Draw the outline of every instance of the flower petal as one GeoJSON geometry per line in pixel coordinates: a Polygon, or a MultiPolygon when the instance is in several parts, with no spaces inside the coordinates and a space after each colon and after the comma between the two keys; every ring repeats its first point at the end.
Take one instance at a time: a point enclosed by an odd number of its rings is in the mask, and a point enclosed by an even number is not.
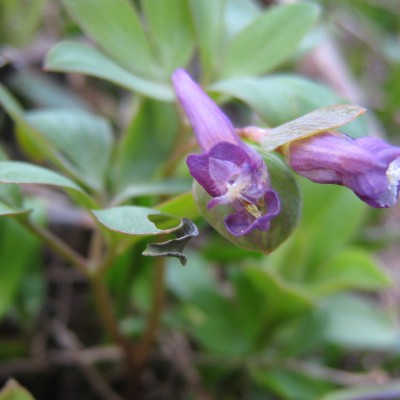
{"type": "Polygon", "coordinates": [[[399,180],[396,175],[394,180],[389,166],[400,157],[400,148],[393,146],[378,138],[366,137],[355,140],[342,135],[323,133],[308,138],[292,142],[288,149],[288,160],[291,167],[301,175],[317,183],[327,183],[343,185],[349,188],[362,200],[371,206],[377,208],[391,207],[396,203],[399,189],[399,180]]]}
{"type": "Polygon", "coordinates": [[[198,84],[193,81],[184,69],[177,69],[172,76],[172,80],[176,94],[192,126],[197,138],[197,140],[203,150],[207,151],[220,142],[227,142],[235,144],[241,144],[240,140],[233,127],[230,121],[214,102],[203,90],[198,84]]]}
{"type": "Polygon", "coordinates": [[[240,236],[248,234],[256,229],[263,231],[268,231],[270,227],[270,221],[279,214],[281,208],[279,194],[273,190],[268,190],[265,194],[264,199],[266,213],[265,214],[257,218],[252,215],[240,204],[236,204],[237,212],[231,214],[226,217],[225,222],[226,229],[234,236],[240,236]]]}

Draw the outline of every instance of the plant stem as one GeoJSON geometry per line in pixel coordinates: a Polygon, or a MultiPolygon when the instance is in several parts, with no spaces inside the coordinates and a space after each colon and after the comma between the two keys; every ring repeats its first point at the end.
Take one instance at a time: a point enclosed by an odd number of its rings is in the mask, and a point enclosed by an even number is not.
{"type": "Polygon", "coordinates": [[[88,276],[88,264],[84,257],[83,257],[72,248],[48,230],[31,220],[25,216],[18,218],[18,221],[22,224],[35,235],[39,238],[55,252],[72,265],[77,268],[80,272],[86,276],[88,276]]]}
{"type": "Polygon", "coordinates": [[[156,260],[153,290],[153,295],[154,293],[152,308],[148,320],[147,327],[141,339],[136,345],[134,349],[136,363],[141,367],[148,357],[153,342],[160,324],[164,304],[165,292],[164,282],[165,274],[165,258],[158,257],[156,260]]]}

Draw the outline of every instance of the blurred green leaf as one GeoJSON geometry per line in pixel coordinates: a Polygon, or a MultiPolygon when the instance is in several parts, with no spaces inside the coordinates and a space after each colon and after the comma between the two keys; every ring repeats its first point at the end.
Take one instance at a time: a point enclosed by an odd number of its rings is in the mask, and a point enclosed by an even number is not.
{"type": "Polygon", "coordinates": [[[243,271],[239,270],[234,274],[232,281],[234,292],[229,298],[222,295],[220,291],[200,284],[198,288],[194,289],[190,297],[185,298],[185,314],[192,333],[206,350],[221,353],[233,355],[241,355],[248,354],[263,348],[282,324],[306,312],[313,307],[312,301],[301,289],[288,285],[271,272],[249,267],[243,271]]]}
{"type": "Polygon", "coordinates": [[[364,250],[350,247],[345,249],[334,255],[319,267],[312,278],[313,280],[308,288],[316,295],[321,295],[331,294],[342,290],[351,289],[373,290],[382,289],[390,285],[391,281],[389,278],[379,267],[373,259],[371,254],[364,250]]]}
{"type": "MultiPolygon", "coordinates": [[[[39,240],[19,225],[18,222],[11,218],[0,218],[0,314],[0,321],[14,303],[15,297],[22,284],[21,282],[24,278],[25,273],[39,256],[39,240]]],[[[1,216],[5,215],[3,208],[4,207],[0,202],[0,212],[1,216]]]]}
{"type": "Polygon", "coordinates": [[[306,137],[338,128],[352,121],[366,111],[365,109],[355,105],[334,105],[317,109],[301,117],[274,128],[261,138],[261,147],[266,151],[273,151],[278,147],[297,139],[301,139],[306,137]]]}
{"type": "Polygon", "coordinates": [[[35,106],[50,108],[63,108],[84,110],[89,111],[90,105],[82,98],[72,92],[68,87],[64,86],[56,80],[52,78],[49,74],[39,73],[33,70],[18,70],[18,73],[11,76],[7,83],[10,88],[20,96],[35,106]]]}
{"type": "Polygon", "coordinates": [[[164,75],[168,78],[175,69],[180,66],[185,66],[189,60],[194,48],[193,28],[191,25],[191,18],[187,0],[142,0],[142,8],[147,21],[148,32],[154,48],[161,64],[164,68],[164,75]]]}
{"type": "Polygon", "coordinates": [[[256,75],[268,72],[291,57],[295,49],[303,37],[311,28],[317,20],[319,10],[315,5],[303,3],[292,4],[279,6],[272,8],[265,12],[240,32],[233,39],[228,45],[220,66],[221,67],[220,76],[224,78],[245,75],[256,75]]]}
{"type": "Polygon", "coordinates": [[[166,277],[166,283],[169,290],[174,293],[177,297],[183,301],[193,299],[200,293],[205,290],[217,290],[216,282],[212,275],[211,269],[208,266],[203,258],[196,252],[188,252],[189,263],[186,269],[175,268],[175,265],[168,265],[166,277]]]}
{"type": "Polygon", "coordinates": [[[168,179],[157,182],[149,183],[139,183],[128,186],[116,196],[117,197],[113,200],[113,204],[119,204],[133,198],[138,197],[152,195],[169,195],[181,193],[190,190],[192,182],[186,179],[168,179]]]}
{"type": "Polygon", "coordinates": [[[135,104],[136,108],[131,122],[118,143],[115,162],[115,175],[113,181],[114,187],[118,190],[124,190],[126,187],[138,182],[148,181],[155,176],[156,172],[165,161],[168,156],[172,143],[172,141],[178,129],[178,123],[176,110],[172,104],[167,105],[158,101],[147,99],[141,99],[135,104]]]}
{"type": "Polygon", "coordinates": [[[392,381],[392,382],[360,387],[343,389],[334,391],[327,394],[323,396],[318,398],[318,400],[387,400],[395,400],[400,398],[400,382],[396,381],[392,381]]]}
{"type": "Polygon", "coordinates": [[[26,121],[44,136],[48,143],[51,151],[57,159],[61,161],[67,170],[71,172],[78,179],[83,181],[92,188],[98,191],[104,187],[107,172],[109,165],[113,143],[111,128],[107,120],[95,115],[86,112],[73,110],[46,110],[42,111],[35,111],[26,113],[26,121]]]}
{"type": "Polygon", "coordinates": [[[125,69],[113,61],[95,48],[82,44],[66,41],[57,44],[48,52],[45,64],[45,68],[51,71],[66,72],[73,72],[86,74],[110,81],[127,89],[153,98],[165,101],[172,101],[174,97],[171,86],[167,84],[150,80],[139,76],[125,69]]]}
{"type": "Polygon", "coordinates": [[[66,189],[77,202],[87,207],[96,207],[96,205],[92,199],[75,183],[67,178],[55,172],[48,169],[24,162],[12,161],[0,161],[0,183],[7,184],[11,183],[20,184],[37,184],[54,186],[66,189]]]}
{"type": "Polygon", "coordinates": [[[16,381],[13,379],[9,379],[4,387],[1,389],[0,394],[0,400],[34,400],[34,399],[30,393],[16,381]]]}
{"type": "Polygon", "coordinates": [[[351,349],[356,349],[386,351],[392,351],[399,348],[400,332],[394,318],[378,308],[372,301],[352,295],[346,295],[344,294],[335,296],[326,300],[323,304],[320,311],[325,316],[327,323],[325,330],[325,341],[328,343],[351,349]]]}
{"type": "Polygon", "coordinates": [[[219,65],[221,48],[223,44],[222,42],[224,29],[224,24],[223,24],[226,0],[215,0],[211,1],[207,0],[189,0],[189,3],[199,46],[200,55],[200,59],[203,71],[203,76],[206,81],[211,79],[219,65]]]}
{"type": "Polygon", "coordinates": [[[283,163],[280,159],[269,153],[265,158],[271,180],[271,185],[279,194],[281,205],[281,212],[272,220],[268,231],[255,230],[245,235],[239,236],[235,236],[229,233],[225,226],[224,221],[227,215],[231,214],[234,210],[229,206],[218,206],[210,209],[206,206],[211,198],[208,194],[199,184],[195,182],[193,190],[195,201],[202,215],[213,228],[217,231],[225,238],[237,246],[250,250],[263,252],[267,254],[274,250],[285,240],[286,240],[298,223],[299,217],[301,200],[297,185],[293,175],[283,163]]]}
{"type": "MultiPolygon", "coordinates": [[[[129,71],[142,76],[150,78],[157,76],[157,71],[148,41],[143,30],[140,19],[132,4],[127,0],[62,0],[63,3],[67,10],[73,18],[80,26],[86,34],[90,37],[114,60],[129,71]]],[[[97,67],[104,68],[101,64],[97,67]]]]}
{"type": "Polygon", "coordinates": [[[352,242],[366,215],[367,207],[350,191],[346,188],[333,185],[318,185],[301,178],[299,180],[303,198],[302,218],[298,227],[284,246],[273,253],[268,260],[271,266],[280,270],[281,274],[291,281],[300,282],[306,285],[314,282],[314,275],[318,276],[318,270],[343,248],[352,242]]]}
{"type": "Polygon", "coordinates": [[[20,146],[30,157],[37,161],[43,159],[43,155],[49,156],[50,155],[45,141],[41,134],[30,125],[26,120],[24,110],[18,102],[4,86],[0,84],[0,104],[4,107],[5,111],[9,114],[16,124],[16,131],[20,146]]]}
{"type": "Polygon", "coordinates": [[[191,192],[188,192],[181,195],[175,197],[162,203],[155,208],[163,213],[174,216],[179,218],[184,217],[189,218],[193,220],[199,218],[200,214],[194,201],[193,196],[191,192]]]}
{"type": "MultiPolygon", "coordinates": [[[[297,75],[287,75],[279,74],[261,78],[253,77],[240,77],[222,81],[216,83],[211,86],[210,90],[232,96],[248,104],[260,117],[264,122],[270,126],[276,126],[282,124],[299,117],[322,106],[326,106],[345,102],[343,98],[327,87],[297,75]]],[[[352,132],[359,136],[363,135],[366,129],[359,121],[359,125],[354,126],[352,132]]]]}
{"type": "Polygon", "coordinates": [[[255,20],[259,16],[261,12],[259,7],[257,3],[251,0],[226,0],[225,17],[225,30],[226,40],[231,40],[235,36],[243,29],[255,20]]]}
{"type": "Polygon", "coordinates": [[[264,370],[254,368],[251,372],[252,379],[259,385],[272,391],[279,396],[280,399],[291,400],[307,400],[316,399],[332,387],[333,386],[320,380],[310,378],[300,372],[293,372],[278,368],[264,370]]]}
{"type": "Polygon", "coordinates": [[[0,42],[8,43],[14,46],[22,47],[27,45],[36,36],[36,32],[40,27],[47,2],[47,0],[33,0],[26,2],[19,0],[2,0],[0,3],[0,42]]]}
{"type": "Polygon", "coordinates": [[[26,209],[19,209],[13,208],[1,202],[0,203],[0,216],[9,216],[22,214],[30,212],[30,210],[26,209]]]}

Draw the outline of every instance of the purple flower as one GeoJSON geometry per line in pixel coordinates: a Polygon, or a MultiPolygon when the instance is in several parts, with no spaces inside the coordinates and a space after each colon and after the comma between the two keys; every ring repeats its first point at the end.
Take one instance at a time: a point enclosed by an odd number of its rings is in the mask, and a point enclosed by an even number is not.
{"type": "Polygon", "coordinates": [[[397,201],[400,185],[400,148],[393,146],[378,138],[372,137],[365,137],[354,139],[335,131],[315,135],[304,139],[294,141],[287,145],[285,152],[290,166],[298,173],[314,182],[343,185],[349,188],[362,200],[371,206],[377,208],[384,208],[393,206],[397,201]]]}
{"type": "Polygon", "coordinates": [[[270,221],[280,212],[280,200],[277,192],[272,189],[267,168],[260,155],[241,141],[230,121],[218,107],[184,70],[179,69],[173,74],[172,78],[176,94],[190,122],[203,153],[198,155],[190,155],[187,159],[187,163],[190,173],[212,198],[208,203],[208,209],[217,206],[230,206],[233,212],[226,217],[224,222],[226,228],[232,235],[237,236],[245,235],[256,229],[266,232],[270,226],[270,221]]]}

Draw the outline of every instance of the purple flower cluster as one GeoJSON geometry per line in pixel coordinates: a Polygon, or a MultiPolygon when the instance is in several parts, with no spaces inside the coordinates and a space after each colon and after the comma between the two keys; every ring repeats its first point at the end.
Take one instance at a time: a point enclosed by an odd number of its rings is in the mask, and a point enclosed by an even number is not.
{"type": "MultiPolygon", "coordinates": [[[[188,156],[187,163],[190,173],[211,197],[206,207],[229,206],[232,211],[224,220],[225,226],[229,233],[237,237],[248,234],[254,230],[267,231],[270,227],[270,221],[281,212],[281,201],[277,192],[272,188],[268,170],[261,156],[254,150],[241,141],[230,121],[218,107],[184,70],[178,69],[173,75],[172,79],[176,94],[192,126],[203,153],[188,156]]],[[[299,174],[317,183],[342,185],[348,187],[362,200],[373,207],[380,208],[391,207],[396,204],[400,187],[400,148],[393,146],[378,138],[370,137],[354,139],[335,131],[321,133],[301,139],[294,140],[281,147],[288,164],[299,174]]]]}
{"type": "Polygon", "coordinates": [[[271,219],[275,217],[280,211],[280,202],[278,194],[271,187],[267,167],[259,154],[241,141],[230,121],[218,107],[190,77],[185,71],[179,69],[174,73],[172,78],[177,96],[189,119],[203,152],[198,155],[190,155],[187,160],[190,173],[212,198],[208,204],[208,208],[223,205],[230,205],[234,211],[225,218],[225,226],[232,235],[239,236],[244,235],[255,229],[265,231],[269,229],[271,219]]]}

